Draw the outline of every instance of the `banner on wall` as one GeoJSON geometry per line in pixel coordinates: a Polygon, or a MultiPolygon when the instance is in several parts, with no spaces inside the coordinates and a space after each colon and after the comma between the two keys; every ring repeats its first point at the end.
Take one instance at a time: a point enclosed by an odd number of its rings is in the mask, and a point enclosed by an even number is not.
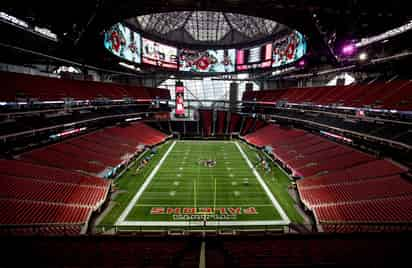
{"type": "Polygon", "coordinates": [[[178,117],[182,117],[185,115],[184,98],[184,86],[182,82],[181,81],[177,81],[176,83],[175,90],[175,115],[178,117]]]}

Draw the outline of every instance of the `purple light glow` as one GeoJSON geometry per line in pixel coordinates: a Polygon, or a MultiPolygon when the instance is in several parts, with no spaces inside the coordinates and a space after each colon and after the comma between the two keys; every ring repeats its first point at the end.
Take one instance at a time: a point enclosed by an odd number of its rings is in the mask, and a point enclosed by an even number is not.
{"type": "Polygon", "coordinates": [[[298,62],[298,64],[300,67],[304,67],[306,63],[305,60],[302,60],[298,62]]]}
{"type": "Polygon", "coordinates": [[[353,55],[355,53],[356,49],[355,45],[353,44],[347,44],[349,45],[345,45],[342,50],[342,53],[345,55],[353,55]]]}

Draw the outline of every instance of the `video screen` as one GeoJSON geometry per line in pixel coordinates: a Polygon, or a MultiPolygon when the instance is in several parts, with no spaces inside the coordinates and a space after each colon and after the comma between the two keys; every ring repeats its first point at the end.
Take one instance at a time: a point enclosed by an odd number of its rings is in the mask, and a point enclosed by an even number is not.
{"type": "Polygon", "coordinates": [[[235,49],[207,50],[202,50],[180,49],[179,52],[179,71],[185,71],[201,73],[229,73],[235,71],[235,49]]]}
{"type": "Polygon", "coordinates": [[[240,71],[251,69],[266,68],[271,66],[272,60],[272,44],[268,43],[263,45],[251,48],[245,49],[241,49],[237,50],[236,57],[237,66],[236,69],[240,71]]]}
{"type": "Polygon", "coordinates": [[[105,32],[104,39],[104,45],[106,49],[107,49],[115,55],[131,62],[137,63],[141,63],[141,38],[140,34],[132,31],[127,27],[120,23],[117,23],[109,30],[105,32]]]}
{"type": "Polygon", "coordinates": [[[296,31],[294,31],[287,36],[281,39],[274,42],[273,45],[273,60],[272,67],[277,67],[295,62],[296,61],[303,57],[306,53],[307,48],[306,41],[302,34],[296,31]]]}
{"type": "Polygon", "coordinates": [[[184,98],[184,86],[182,85],[177,85],[175,88],[175,104],[176,106],[175,111],[175,115],[178,117],[182,117],[185,115],[184,98]]]}
{"type": "Polygon", "coordinates": [[[142,55],[142,59],[143,63],[160,67],[172,69],[177,69],[178,67],[177,48],[159,43],[142,37],[142,44],[143,48],[142,55]]]}

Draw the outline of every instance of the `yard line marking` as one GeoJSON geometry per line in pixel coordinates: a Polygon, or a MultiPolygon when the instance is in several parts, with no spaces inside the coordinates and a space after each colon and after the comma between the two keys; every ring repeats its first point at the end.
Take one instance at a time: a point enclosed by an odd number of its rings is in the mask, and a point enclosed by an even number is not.
{"type": "Polygon", "coordinates": [[[216,205],[216,201],[217,187],[216,178],[214,178],[214,204],[213,208],[215,212],[216,205]]]}
{"type": "Polygon", "coordinates": [[[259,182],[271,201],[275,208],[276,208],[284,223],[285,224],[289,224],[290,220],[286,214],[281,206],[273,195],[271,191],[266,184],[260,175],[253,166],[245,153],[237,141],[236,143],[235,143],[241,154],[247,163],[248,165],[252,170],[259,182]]]}
{"type": "MultiPolygon", "coordinates": [[[[178,204],[170,205],[170,203],[166,203],[162,204],[135,204],[135,207],[192,207],[192,204],[178,204]]],[[[241,204],[237,203],[239,204],[219,204],[218,208],[219,207],[227,207],[225,208],[232,207],[242,207],[240,208],[247,207],[245,208],[252,207],[273,207],[273,204],[241,204]]],[[[201,207],[207,207],[207,205],[198,206],[201,207]]]]}
{"type": "Polygon", "coordinates": [[[194,194],[194,208],[196,208],[196,179],[194,179],[194,183],[193,185],[194,187],[193,186],[194,194]]]}
{"type": "Polygon", "coordinates": [[[168,149],[157,165],[155,167],[140,188],[133,198],[129,203],[126,208],[119,217],[117,221],[116,220],[116,225],[119,225],[125,221],[125,219],[130,212],[131,211],[138,200],[148,186],[167,157],[174,147],[176,143],[176,141],[174,141],[170,147],[168,149]]]}

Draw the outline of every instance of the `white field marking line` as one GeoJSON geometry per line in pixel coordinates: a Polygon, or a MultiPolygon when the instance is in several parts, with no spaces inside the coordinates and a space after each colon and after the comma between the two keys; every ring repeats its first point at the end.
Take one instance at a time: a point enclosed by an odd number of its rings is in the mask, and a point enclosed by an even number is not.
{"type": "Polygon", "coordinates": [[[196,181],[199,177],[200,169],[200,165],[198,165],[197,172],[197,177],[194,177],[194,197],[193,195],[194,199],[194,208],[196,208],[196,181]]]}
{"type": "Polygon", "coordinates": [[[290,220],[270,190],[260,175],[255,169],[249,160],[247,156],[239,144],[236,141],[236,146],[237,146],[241,154],[244,158],[248,165],[252,170],[262,187],[268,196],[272,203],[279,213],[282,219],[285,224],[289,224],[290,220]]]}
{"type": "MultiPolygon", "coordinates": [[[[154,197],[163,197],[165,193],[166,194],[170,192],[170,186],[168,191],[151,191],[145,192],[148,194],[157,195],[159,195],[154,197]]],[[[259,194],[259,193],[263,196],[265,196],[264,192],[263,194],[260,188],[259,190],[261,191],[248,191],[248,193],[253,194],[259,194]]],[[[183,196],[190,196],[190,193],[185,193],[181,192],[180,195],[183,196]]],[[[202,193],[216,193],[213,191],[202,191],[202,193]]],[[[231,190],[240,190],[239,187],[237,188],[231,190]]],[[[252,198],[254,197],[249,197],[252,198]]],[[[197,187],[196,188],[197,190],[197,187]]]]}
{"type": "Polygon", "coordinates": [[[214,177],[213,176],[214,180],[214,203],[213,208],[215,212],[216,206],[216,201],[217,187],[216,178],[214,177]]]}
{"type": "Polygon", "coordinates": [[[196,178],[195,177],[194,182],[193,186],[195,187],[193,187],[194,191],[194,208],[196,208],[196,178]]]}
{"type": "MultiPolygon", "coordinates": [[[[158,172],[157,175],[157,177],[162,178],[162,182],[169,181],[173,181],[177,179],[175,178],[171,178],[171,176],[173,177],[175,176],[180,177],[182,176],[177,176],[175,172],[165,173],[158,172]]],[[[237,176],[243,177],[252,176],[253,178],[253,173],[252,173],[249,168],[249,172],[245,172],[239,173],[240,172],[235,172],[237,176]]],[[[213,175],[221,176],[222,177],[221,180],[223,181],[228,175],[228,171],[220,173],[213,173],[213,175]]],[[[201,177],[206,177],[210,178],[211,174],[209,170],[204,170],[204,172],[208,172],[207,174],[199,175],[199,179],[201,177]]],[[[186,172],[188,173],[183,173],[184,176],[196,176],[197,178],[197,172],[186,172]]]]}
{"type": "MultiPolygon", "coordinates": [[[[184,226],[204,226],[204,221],[124,221],[118,226],[160,226],[158,227],[169,226],[175,227],[184,226]]],[[[272,221],[268,220],[254,221],[250,221],[244,220],[246,221],[207,221],[205,226],[260,226],[281,225],[285,225],[285,220],[276,220],[272,221]]]]}
{"type": "Polygon", "coordinates": [[[163,163],[171,151],[174,147],[176,143],[176,141],[174,141],[170,147],[168,149],[157,165],[155,167],[140,188],[133,198],[129,203],[116,222],[116,225],[120,225],[122,223],[133,208],[136,203],[150,183],[157,172],[160,168],[160,167],[163,163]]]}

